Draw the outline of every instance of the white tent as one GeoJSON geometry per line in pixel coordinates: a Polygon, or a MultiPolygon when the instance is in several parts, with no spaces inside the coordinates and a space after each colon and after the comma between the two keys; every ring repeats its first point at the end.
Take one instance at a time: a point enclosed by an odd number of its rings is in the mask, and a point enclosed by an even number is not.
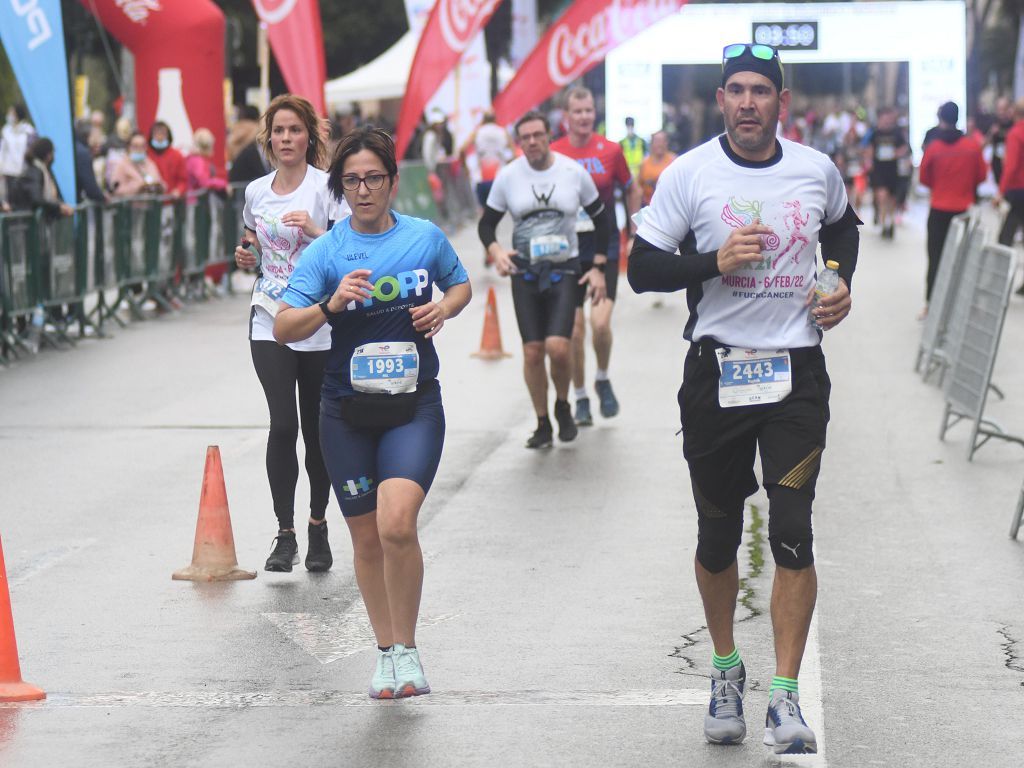
{"type": "Polygon", "coordinates": [[[348,74],[325,83],[325,99],[329,108],[348,102],[402,98],[405,92],[408,76],[418,43],[419,35],[410,30],[387,50],[371,62],[348,74]]]}

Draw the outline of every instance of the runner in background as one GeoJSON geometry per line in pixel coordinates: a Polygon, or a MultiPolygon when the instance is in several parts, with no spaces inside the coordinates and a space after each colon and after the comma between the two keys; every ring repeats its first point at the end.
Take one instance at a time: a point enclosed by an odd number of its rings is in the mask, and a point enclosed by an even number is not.
{"type": "Polygon", "coordinates": [[[865,167],[868,171],[876,219],[876,223],[880,226],[882,239],[894,239],[895,217],[901,187],[900,160],[909,155],[910,147],[902,130],[898,125],[896,108],[885,107],[879,110],[876,126],[869,130],[863,141],[865,167]]]}
{"type": "MultiPolygon", "coordinates": [[[[482,122],[468,139],[461,153],[464,161],[468,153],[468,148],[472,147],[477,159],[480,180],[475,187],[476,198],[481,208],[484,208],[495,178],[502,167],[514,157],[514,149],[509,133],[496,123],[493,113],[487,112],[483,117],[482,122]]],[[[492,261],[485,247],[484,264],[489,267],[492,261]]]]}
{"type": "MultiPolygon", "coordinates": [[[[587,88],[575,88],[568,93],[566,103],[568,134],[550,145],[552,150],[576,160],[592,177],[604,206],[609,235],[607,260],[595,254],[594,224],[581,208],[578,214],[577,229],[581,267],[585,275],[593,268],[604,271],[607,300],[592,303],[590,315],[593,346],[597,360],[595,384],[602,416],[610,418],[618,414],[620,408],[609,378],[612,337],[611,321],[618,281],[620,241],[615,210],[615,186],[622,189],[626,211],[626,238],[633,230],[632,214],[640,208],[639,187],[634,183],[620,145],[594,132],[596,113],[593,95],[587,88]]],[[[592,425],[593,421],[588,394],[585,385],[585,342],[586,330],[584,307],[588,291],[585,286],[580,286],[577,296],[577,307],[572,338],[572,378],[575,389],[576,408],[575,421],[580,426],[592,425]]]]}
{"type": "Polygon", "coordinates": [[[274,99],[261,119],[260,144],[276,170],[250,183],[246,188],[243,215],[245,231],[242,244],[234,250],[236,263],[241,268],[261,267],[253,292],[250,311],[249,335],[252,360],[269,405],[270,425],[266,454],[266,468],[279,530],[264,569],[268,571],[290,572],[299,559],[294,520],[294,496],[299,473],[296,444],[300,426],[305,449],[305,465],[310,485],[310,508],[306,568],[311,571],[327,571],[333,564],[325,515],[329,499],[330,483],[320,448],[320,396],[324,367],[331,344],[330,329],[325,326],[312,335],[285,345],[276,343],[273,328],[281,297],[307,246],[349,212],[329,194],[326,174],[321,168],[326,158],[321,122],[311,104],[301,97],[285,94],[274,99]]]}
{"type": "Polygon", "coordinates": [[[663,172],[678,155],[669,150],[668,137],[666,132],[659,131],[651,136],[650,154],[644,158],[639,168],[637,178],[641,192],[643,206],[650,205],[659,178],[663,172]]]}

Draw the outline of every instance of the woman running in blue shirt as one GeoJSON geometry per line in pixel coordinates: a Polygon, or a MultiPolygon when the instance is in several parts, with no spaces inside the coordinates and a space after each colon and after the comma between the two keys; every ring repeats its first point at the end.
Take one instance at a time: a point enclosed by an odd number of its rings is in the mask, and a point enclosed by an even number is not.
{"type": "Polygon", "coordinates": [[[438,375],[439,363],[432,339],[450,318],[460,313],[472,297],[467,274],[447,238],[435,224],[393,212],[389,204],[399,177],[393,141],[385,131],[364,127],[346,136],[338,146],[329,173],[328,188],[338,198],[343,194],[353,214],[307,248],[284,293],[273,330],[280,344],[307,338],[329,322],[332,344],[325,370],[321,409],[321,442],[328,471],[353,541],[355,574],[380,651],[369,694],[375,698],[390,698],[430,693],[416,647],[415,631],[422,589],[423,563],[417,535],[417,517],[440,461],[445,425],[438,375]],[[433,301],[434,284],[444,293],[440,300],[433,301]]]}

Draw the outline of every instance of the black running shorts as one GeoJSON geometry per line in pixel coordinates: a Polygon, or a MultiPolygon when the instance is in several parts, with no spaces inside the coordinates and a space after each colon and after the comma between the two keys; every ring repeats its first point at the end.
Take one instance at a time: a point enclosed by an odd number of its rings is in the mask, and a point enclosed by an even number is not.
{"type": "Polygon", "coordinates": [[[578,276],[571,273],[556,273],[552,276],[552,284],[545,290],[541,292],[537,278],[529,274],[512,275],[512,295],[519,329],[523,343],[543,341],[550,336],[571,338],[573,329],[576,306],[575,302],[578,276]]]}
{"type": "Polygon", "coordinates": [[[684,380],[678,396],[684,439],[684,455],[688,463],[692,482],[705,498],[697,504],[708,503],[727,515],[741,512],[746,499],[759,489],[754,470],[755,453],[760,450],[764,486],[778,485],[805,492],[813,498],[829,417],[830,381],[821,347],[790,349],[793,372],[792,391],[783,402],[724,408],[718,402],[719,367],[713,344],[704,342],[691,345],[685,361],[684,380]]]}

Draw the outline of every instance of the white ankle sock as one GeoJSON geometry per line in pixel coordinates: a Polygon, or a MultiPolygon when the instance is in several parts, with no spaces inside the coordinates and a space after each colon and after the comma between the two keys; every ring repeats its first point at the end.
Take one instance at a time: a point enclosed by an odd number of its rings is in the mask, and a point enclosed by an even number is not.
{"type": "Polygon", "coordinates": [[[575,388],[575,400],[587,399],[588,395],[587,391],[585,387],[575,388]]]}
{"type": "Polygon", "coordinates": [[[597,369],[595,375],[595,381],[607,381],[609,378],[607,370],[597,369]]]}

